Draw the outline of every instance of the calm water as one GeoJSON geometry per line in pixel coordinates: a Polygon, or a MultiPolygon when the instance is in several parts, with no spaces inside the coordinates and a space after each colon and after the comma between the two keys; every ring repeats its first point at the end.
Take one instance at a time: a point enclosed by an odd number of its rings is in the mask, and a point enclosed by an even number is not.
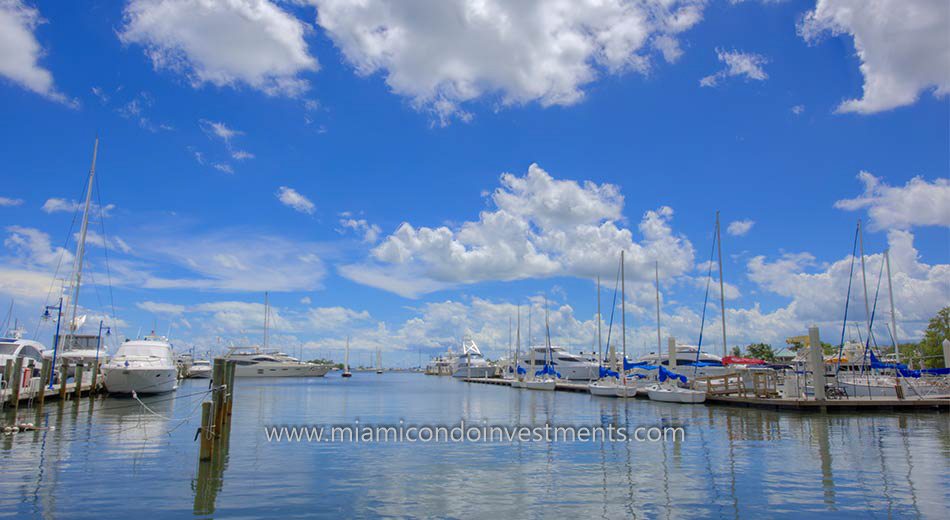
{"type": "MultiPolygon", "coordinates": [[[[0,514],[52,517],[117,517],[148,510],[151,517],[213,516],[217,517],[418,516],[467,518],[487,514],[499,517],[660,518],[720,517],[739,518],[815,516],[829,512],[847,516],[942,518],[950,506],[950,424],[946,414],[817,415],[594,398],[585,394],[533,392],[412,374],[357,373],[348,381],[335,374],[318,380],[238,380],[230,445],[222,463],[197,465],[197,410],[208,381],[188,380],[176,394],[147,398],[151,412],[131,400],[110,398],[47,406],[40,421],[57,429],[0,437],[0,514]],[[661,443],[383,444],[267,443],[263,424],[349,423],[358,418],[363,423],[456,424],[460,419],[497,424],[680,425],[686,429],[686,441],[661,443]]],[[[36,421],[34,412],[21,413],[21,419],[36,421]]]]}

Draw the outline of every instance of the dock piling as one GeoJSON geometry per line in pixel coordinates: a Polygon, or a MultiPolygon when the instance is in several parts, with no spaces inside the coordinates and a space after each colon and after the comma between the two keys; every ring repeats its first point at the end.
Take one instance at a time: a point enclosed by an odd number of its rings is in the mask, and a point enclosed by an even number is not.
{"type": "Polygon", "coordinates": [[[813,376],[814,397],[816,401],[823,401],[826,399],[825,390],[825,371],[823,351],[819,335],[819,328],[813,325],[808,328],[809,334],[809,353],[808,360],[813,376]]]}
{"type": "Polygon", "coordinates": [[[13,372],[10,381],[12,393],[14,416],[18,410],[19,405],[20,393],[22,387],[23,369],[23,357],[17,357],[13,366],[13,372]]]}
{"type": "Polygon", "coordinates": [[[67,395],[67,373],[68,365],[64,360],[61,365],[60,374],[59,372],[60,384],[59,390],[60,404],[65,402],[67,395]]]}
{"type": "Polygon", "coordinates": [[[74,383],[75,381],[74,396],[77,400],[81,397],[82,393],[82,383],[84,368],[84,364],[78,363],[75,368],[74,383]]]}
{"type": "Polygon", "coordinates": [[[199,432],[200,441],[199,456],[199,461],[211,461],[213,446],[212,444],[213,434],[211,430],[212,426],[212,404],[209,400],[202,403],[201,425],[199,432]]]}
{"type": "Polygon", "coordinates": [[[46,386],[45,382],[48,381],[50,374],[52,365],[52,361],[48,358],[44,358],[42,363],[40,379],[39,392],[37,403],[37,412],[40,412],[44,406],[46,394],[46,386]]]}

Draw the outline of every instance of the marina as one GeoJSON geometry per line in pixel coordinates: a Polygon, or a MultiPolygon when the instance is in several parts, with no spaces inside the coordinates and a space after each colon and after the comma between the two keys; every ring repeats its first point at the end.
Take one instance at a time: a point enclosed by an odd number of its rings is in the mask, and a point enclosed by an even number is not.
{"type": "Polygon", "coordinates": [[[536,392],[503,388],[504,382],[471,384],[452,378],[431,378],[421,374],[356,372],[353,377],[241,379],[236,382],[229,440],[208,462],[199,462],[195,431],[200,422],[200,404],[209,397],[207,382],[185,379],[176,393],[141,397],[148,410],[130,398],[86,398],[44,408],[40,414],[21,408],[19,418],[45,428],[0,437],[5,476],[0,482],[0,510],[16,515],[86,517],[123,514],[144,508],[160,516],[281,516],[344,515],[469,517],[489,513],[536,517],[556,506],[559,516],[612,518],[632,515],[704,517],[800,516],[828,512],[856,514],[869,508],[898,516],[940,517],[948,497],[947,470],[943,440],[950,435],[945,413],[802,414],[722,406],[684,406],[643,400],[598,399],[578,391],[536,392]],[[658,443],[434,443],[423,446],[406,443],[352,445],[346,443],[266,442],[263,425],[343,424],[357,421],[380,424],[453,424],[461,420],[489,424],[668,425],[684,427],[687,440],[658,443]],[[104,494],[81,477],[89,472],[110,476],[110,493],[104,494]],[[76,502],[95,509],[96,515],[76,511],[76,502]]]}

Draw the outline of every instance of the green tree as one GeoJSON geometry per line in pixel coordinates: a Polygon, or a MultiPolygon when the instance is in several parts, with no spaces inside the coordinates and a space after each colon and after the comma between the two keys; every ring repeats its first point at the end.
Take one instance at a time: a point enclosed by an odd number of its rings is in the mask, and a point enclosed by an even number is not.
{"type": "Polygon", "coordinates": [[[747,346],[745,350],[748,354],[751,357],[764,360],[770,362],[775,362],[775,354],[770,344],[760,343],[755,343],[747,346]]]}
{"type": "Polygon", "coordinates": [[[741,348],[737,345],[732,348],[732,350],[731,355],[735,357],[741,357],[742,353],[741,348]]]}
{"type": "Polygon", "coordinates": [[[950,338],[950,305],[940,310],[930,321],[923,338],[918,347],[919,359],[921,357],[925,368],[944,368],[944,361],[942,353],[942,343],[945,339],[950,338]]]}

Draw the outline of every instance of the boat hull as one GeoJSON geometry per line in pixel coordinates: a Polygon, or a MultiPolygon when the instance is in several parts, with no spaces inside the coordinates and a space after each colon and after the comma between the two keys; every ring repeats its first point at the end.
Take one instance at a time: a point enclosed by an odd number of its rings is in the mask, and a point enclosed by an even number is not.
{"type": "Polygon", "coordinates": [[[651,401],[686,404],[700,404],[706,401],[706,393],[688,389],[678,389],[650,388],[647,392],[651,401]]]}
{"type": "Polygon", "coordinates": [[[186,374],[186,378],[193,379],[210,379],[212,372],[211,367],[203,367],[197,368],[193,366],[187,370],[186,374]]]}
{"type": "Polygon", "coordinates": [[[478,366],[476,367],[460,367],[453,373],[453,377],[460,378],[488,378],[494,376],[495,368],[490,366],[478,366]]]}
{"type": "Polygon", "coordinates": [[[603,384],[605,383],[596,382],[588,385],[588,389],[591,395],[606,397],[617,397],[617,389],[619,385],[611,383],[603,384]]]}
{"type": "Polygon", "coordinates": [[[330,370],[330,366],[303,363],[297,364],[262,364],[242,365],[237,365],[235,369],[235,377],[324,377],[330,370]]]}
{"type": "Polygon", "coordinates": [[[549,391],[555,390],[556,386],[556,382],[553,380],[543,380],[539,381],[524,381],[524,388],[532,390],[549,391]]]}
{"type": "Polygon", "coordinates": [[[177,368],[172,368],[103,367],[102,372],[104,384],[108,392],[114,394],[131,394],[134,390],[135,394],[156,394],[174,391],[177,387],[177,368]]]}

